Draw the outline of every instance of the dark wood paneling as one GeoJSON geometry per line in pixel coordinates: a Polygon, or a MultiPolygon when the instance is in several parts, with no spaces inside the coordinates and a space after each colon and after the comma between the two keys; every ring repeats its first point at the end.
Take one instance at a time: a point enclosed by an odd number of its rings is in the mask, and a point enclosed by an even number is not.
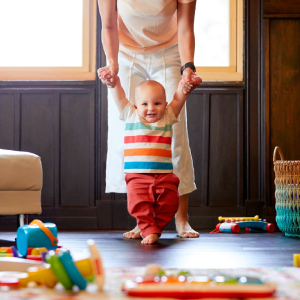
{"type": "MultiPolygon", "coordinates": [[[[97,229],[97,210],[95,206],[95,190],[94,179],[95,167],[94,160],[95,152],[94,148],[95,124],[95,88],[87,81],[86,86],[81,83],[76,84],[72,82],[66,83],[41,82],[15,83],[7,83],[6,87],[0,81],[0,111],[1,117],[0,136],[6,137],[0,140],[0,148],[28,151],[41,156],[43,170],[42,215],[29,215],[30,220],[38,218],[44,221],[51,221],[56,223],[60,229],[97,229]],[[10,145],[5,140],[8,136],[10,145]]],[[[15,221],[5,225],[0,224],[1,228],[10,229],[16,229],[15,221]]],[[[2,220],[13,220],[17,217],[7,217],[2,220]]]]}
{"type": "Polygon", "coordinates": [[[61,185],[60,202],[60,206],[78,206],[87,207],[91,205],[94,206],[94,149],[94,93],[67,93],[61,95],[61,110],[60,149],[60,181],[61,185]]]}
{"type": "MultiPolygon", "coordinates": [[[[44,222],[52,222],[56,224],[59,229],[97,229],[97,212],[96,208],[92,207],[85,208],[83,207],[59,207],[54,209],[50,208],[43,208],[43,212],[41,216],[37,217],[44,222]]],[[[35,218],[32,216],[30,216],[30,221],[35,218]]]]}
{"type": "Polygon", "coordinates": [[[23,93],[21,96],[21,127],[20,140],[21,150],[35,153],[41,157],[43,172],[42,206],[54,206],[54,186],[55,178],[54,173],[55,163],[54,138],[55,140],[54,123],[54,97],[52,93],[23,93]]]}
{"type": "Polygon", "coordinates": [[[113,227],[113,212],[112,201],[108,200],[107,200],[96,201],[97,205],[97,228],[106,229],[112,229],[113,227]]]}
{"type": "Polygon", "coordinates": [[[270,19],[269,50],[270,56],[269,69],[269,81],[270,97],[269,102],[270,122],[269,126],[270,130],[270,151],[269,155],[271,164],[269,166],[270,170],[271,202],[273,207],[275,203],[274,191],[275,192],[273,167],[272,160],[272,156],[275,146],[280,146],[286,159],[291,160],[300,160],[300,127],[298,126],[300,113],[300,46],[300,19],[270,19]]]}
{"type": "Polygon", "coordinates": [[[255,201],[260,199],[262,191],[260,190],[261,186],[260,182],[261,178],[260,176],[259,161],[261,158],[261,151],[259,151],[259,144],[260,128],[259,124],[260,120],[260,111],[261,99],[260,90],[261,80],[260,59],[261,51],[260,47],[261,43],[261,16],[260,12],[261,6],[260,0],[250,0],[245,3],[246,8],[245,13],[245,78],[246,85],[245,96],[245,154],[246,158],[245,165],[245,200],[255,201]]]}
{"type": "Polygon", "coordinates": [[[15,95],[11,93],[9,94],[3,93],[5,94],[0,94],[0,148],[5,149],[9,149],[14,150],[15,148],[15,103],[14,99],[15,95]]]}
{"type": "Polygon", "coordinates": [[[299,0],[264,0],[263,3],[263,14],[300,14],[300,4],[299,0]]]}
{"type": "Polygon", "coordinates": [[[218,223],[218,216],[246,216],[247,212],[246,207],[228,206],[212,207],[206,206],[208,207],[189,207],[188,214],[189,212],[189,221],[192,228],[205,229],[213,230],[218,223]]]}
{"type": "Polygon", "coordinates": [[[227,95],[211,94],[210,121],[209,170],[209,183],[208,206],[236,206],[238,197],[237,193],[238,187],[238,164],[240,163],[237,158],[238,156],[238,143],[237,139],[238,131],[238,125],[237,96],[229,94],[227,95]]]}
{"type": "Polygon", "coordinates": [[[116,200],[112,202],[113,211],[112,213],[113,225],[112,223],[113,229],[122,229],[120,228],[129,229],[133,229],[136,225],[136,220],[128,213],[127,206],[127,201],[122,201],[116,200]]]}
{"type": "Polygon", "coordinates": [[[190,146],[194,165],[195,182],[198,189],[192,193],[189,198],[189,205],[194,207],[195,206],[207,205],[207,185],[208,163],[208,133],[209,125],[208,127],[209,117],[209,93],[202,94],[198,93],[197,94],[193,94],[188,98],[187,105],[187,120],[190,146]]]}

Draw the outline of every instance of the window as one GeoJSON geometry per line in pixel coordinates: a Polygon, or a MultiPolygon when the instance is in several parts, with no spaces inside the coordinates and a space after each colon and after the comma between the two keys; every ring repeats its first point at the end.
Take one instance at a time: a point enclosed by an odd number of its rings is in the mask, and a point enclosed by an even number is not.
{"type": "Polygon", "coordinates": [[[198,0],[197,4],[195,20],[195,37],[196,41],[195,54],[195,64],[197,67],[197,72],[204,81],[243,81],[243,0],[198,0]]]}
{"type": "Polygon", "coordinates": [[[95,0],[53,0],[49,1],[43,0],[0,0],[0,38],[1,42],[0,53],[0,80],[94,80],[96,75],[95,65],[96,51],[96,17],[97,5],[95,0]]]}

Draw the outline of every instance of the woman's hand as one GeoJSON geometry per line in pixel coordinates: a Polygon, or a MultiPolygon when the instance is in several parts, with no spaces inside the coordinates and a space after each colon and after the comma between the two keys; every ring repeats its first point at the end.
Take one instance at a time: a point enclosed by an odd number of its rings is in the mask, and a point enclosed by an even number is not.
{"type": "Polygon", "coordinates": [[[118,64],[110,64],[110,65],[100,68],[97,71],[98,76],[102,82],[103,84],[107,85],[108,88],[114,88],[116,84],[118,76],[117,77],[118,71],[118,64]]]}
{"type": "Polygon", "coordinates": [[[193,90],[199,86],[202,81],[202,80],[196,73],[195,74],[191,68],[186,68],[183,72],[182,79],[184,82],[182,89],[183,87],[183,93],[189,95],[193,90]]]}

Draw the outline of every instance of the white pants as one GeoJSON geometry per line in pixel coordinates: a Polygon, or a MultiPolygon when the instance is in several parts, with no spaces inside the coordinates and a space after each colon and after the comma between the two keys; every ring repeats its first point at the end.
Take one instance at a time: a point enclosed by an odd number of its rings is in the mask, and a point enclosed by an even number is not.
{"type": "MultiPolygon", "coordinates": [[[[127,54],[123,52],[119,51],[119,76],[127,97],[131,103],[134,103],[135,87],[141,82],[149,79],[158,81],[165,87],[167,102],[170,103],[181,79],[180,70],[180,61],[178,49],[178,45],[176,44],[164,49],[150,54],[142,55],[127,54]]],[[[119,112],[113,100],[109,88],[108,92],[108,148],[106,170],[106,193],[114,192],[117,193],[126,193],[126,187],[124,169],[124,138],[125,122],[119,120],[119,112]]],[[[194,172],[187,132],[186,115],[186,107],[184,106],[179,116],[180,122],[173,125],[172,152],[173,171],[180,178],[179,193],[181,195],[190,193],[196,189],[194,181],[194,172]]]]}

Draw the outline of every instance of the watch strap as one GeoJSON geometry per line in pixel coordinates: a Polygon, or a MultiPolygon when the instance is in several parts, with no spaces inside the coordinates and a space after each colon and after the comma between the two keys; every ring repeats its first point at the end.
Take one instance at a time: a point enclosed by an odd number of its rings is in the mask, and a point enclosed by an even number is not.
{"type": "Polygon", "coordinates": [[[187,62],[187,63],[183,65],[180,69],[181,76],[182,75],[184,70],[187,68],[190,68],[194,71],[192,72],[196,72],[196,70],[195,66],[193,62],[187,62]]]}

